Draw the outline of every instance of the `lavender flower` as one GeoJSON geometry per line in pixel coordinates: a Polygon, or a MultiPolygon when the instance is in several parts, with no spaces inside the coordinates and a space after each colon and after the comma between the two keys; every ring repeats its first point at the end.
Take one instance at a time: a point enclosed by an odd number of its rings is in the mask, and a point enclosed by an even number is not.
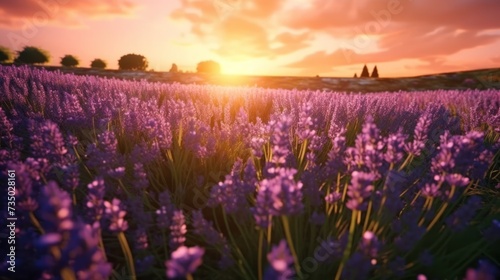
{"type": "Polygon", "coordinates": [[[4,110],[0,106],[0,142],[1,146],[6,146],[12,148],[12,143],[14,139],[14,135],[12,133],[13,129],[13,125],[12,124],[9,120],[4,110]]]}
{"type": "Polygon", "coordinates": [[[333,192],[331,192],[331,193],[325,196],[325,201],[330,204],[334,204],[339,201],[342,197],[342,194],[337,191],[333,192]]]}
{"type": "Polygon", "coordinates": [[[493,280],[497,279],[500,275],[500,271],[499,270],[495,265],[490,262],[486,260],[480,260],[479,262],[479,266],[477,269],[471,268],[468,269],[465,276],[464,280],[493,280]]]}
{"type": "Polygon", "coordinates": [[[134,166],[134,181],[133,185],[135,189],[139,192],[143,192],[149,185],[149,183],[146,172],[145,172],[143,164],[139,163],[135,163],[134,166]]]}
{"type": "Polygon", "coordinates": [[[272,157],[271,162],[279,166],[283,166],[291,161],[292,154],[291,153],[291,148],[289,136],[289,132],[291,127],[292,118],[286,115],[277,116],[277,120],[270,122],[269,126],[273,132],[271,137],[271,141],[272,157]]]}
{"type": "Polygon", "coordinates": [[[374,174],[355,171],[352,174],[351,183],[348,187],[347,196],[348,194],[349,199],[346,205],[349,209],[354,210],[366,210],[366,204],[365,200],[369,197],[374,189],[373,182],[376,177],[374,174]]]}
{"type": "Polygon", "coordinates": [[[173,212],[172,222],[170,226],[170,246],[172,250],[174,250],[183,245],[184,245],[185,239],[186,241],[185,235],[187,232],[187,230],[185,222],[185,218],[183,213],[182,210],[177,210],[173,212]]]}
{"type": "Polygon", "coordinates": [[[42,123],[38,124],[33,121],[31,125],[33,132],[31,136],[32,143],[31,146],[32,152],[35,157],[43,158],[47,158],[51,163],[63,166],[66,165],[64,158],[67,152],[68,152],[62,135],[57,124],[50,121],[46,121],[42,123]]]}
{"type": "Polygon", "coordinates": [[[112,202],[104,201],[105,211],[106,217],[109,221],[109,230],[116,233],[119,232],[125,232],[128,228],[128,224],[124,218],[127,213],[121,208],[120,203],[121,203],[119,199],[113,198],[112,202]]]}
{"type": "Polygon", "coordinates": [[[295,182],[294,177],[296,173],[296,169],[277,168],[275,171],[276,177],[269,179],[265,179],[260,182],[260,186],[256,200],[256,206],[251,209],[258,225],[262,226],[266,224],[266,216],[273,215],[271,216],[292,215],[299,214],[303,211],[302,194],[301,190],[302,186],[302,182],[295,182]]]}
{"type": "Polygon", "coordinates": [[[264,279],[269,280],[274,279],[283,280],[290,279],[295,273],[291,267],[294,261],[289,249],[285,240],[281,240],[279,244],[274,246],[273,247],[270,253],[268,253],[267,258],[270,265],[269,269],[265,272],[264,279]]]}
{"type": "Polygon", "coordinates": [[[34,182],[38,176],[37,172],[30,170],[29,166],[21,163],[8,162],[6,170],[16,170],[16,200],[18,209],[31,212],[36,210],[39,205],[35,198],[37,194],[33,187],[37,187],[37,184],[34,182]]]}
{"type": "Polygon", "coordinates": [[[342,272],[342,279],[368,279],[369,274],[373,266],[372,261],[360,252],[354,252],[351,256],[347,261],[345,266],[342,272]]]}
{"type": "Polygon", "coordinates": [[[297,123],[297,132],[296,132],[298,137],[299,143],[301,143],[312,138],[316,133],[316,132],[313,127],[315,123],[315,120],[311,117],[312,111],[312,104],[311,102],[307,102],[300,105],[299,114],[299,119],[297,123]]]}
{"type": "Polygon", "coordinates": [[[202,264],[202,258],[205,252],[203,248],[197,246],[189,248],[185,246],[180,246],[177,250],[173,251],[171,255],[171,259],[165,262],[167,270],[166,274],[168,278],[176,278],[185,277],[189,274],[194,273],[198,267],[202,264]]]}
{"type": "Polygon", "coordinates": [[[363,235],[359,247],[360,245],[360,251],[367,257],[371,259],[373,259],[377,257],[380,246],[378,239],[374,233],[370,231],[366,231],[363,235]]]}
{"type": "MultiPolygon", "coordinates": [[[[254,192],[256,179],[252,178],[252,174],[245,174],[249,181],[241,181],[240,176],[242,162],[239,158],[234,164],[231,173],[225,177],[225,180],[212,187],[210,194],[209,206],[222,205],[227,214],[240,214],[248,212],[247,196],[254,192]]],[[[251,166],[245,173],[254,171],[251,166]]]]}
{"type": "Polygon", "coordinates": [[[362,133],[358,135],[355,141],[355,147],[346,148],[346,162],[351,166],[351,170],[356,170],[366,172],[370,172],[379,177],[384,173],[385,168],[383,155],[382,151],[384,147],[384,143],[381,139],[380,135],[380,131],[374,123],[372,117],[368,117],[362,128],[362,133]]]}
{"type": "Polygon", "coordinates": [[[88,190],[87,201],[86,205],[88,210],[88,215],[92,221],[100,221],[103,213],[104,208],[104,204],[105,186],[105,181],[100,177],[98,177],[88,185],[88,190]]]}
{"type": "Polygon", "coordinates": [[[69,230],[73,228],[74,224],[72,220],[72,207],[71,209],[72,202],[68,194],[60,189],[55,181],[51,181],[42,189],[42,197],[44,198],[43,203],[40,204],[40,213],[43,221],[42,225],[47,232],[61,232],[65,230],[69,230]]]}
{"type": "Polygon", "coordinates": [[[143,228],[140,228],[136,229],[134,234],[135,236],[134,242],[136,251],[137,250],[146,250],[149,246],[148,240],[148,236],[146,230],[143,228]]]}
{"type": "Polygon", "coordinates": [[[106,131],[98,135],[97,143],[89,145],[87,152],[87,157],[88,159],[87,164],[90,168],[94,168],[98,171],[100,175],[116,175],[116,168],[121,167],[122,156],[118,154],[117,149],[118,143],[114,132],[110,131],[106,131]]]}
{"type": "Polygon", "coordinates": [[[430,124],[431,124],[431,114],[427,112],[420,117],[414,131],[414,138],[413,142],[405,145],[405,150],[409,153],[419,156],[424,148],[428,137],[427,136],[430,124]]]}
{"type": "Polygon", "coordinates": [[[231,251],[228,243],[225,237],[219,232],[214,228],[212,223],[204,218],[201,211],[197,209],[197,211],[192,212],[192,220],[193,232],[198,235],[203,237],[207,243],[212,245],[221,250],[221,258],[219,262],[219,266],[224,269],[234,264],[234,260],[231,255],[231,251]]]}
{"type": "Polygon", "coordinates": [[[472,196],[474,197],[469,198],[467,202],[461,206],[452,214],[446,218],[445,222],[448,227],[454,232],[459,231],[466,229],[469,223],[470,223],[481,206],[481,198],[477,196],[472,196]]]}
{"type": "Polygon", "coordinates": [[[72,273],[79,279],[107,279],[111,273],[111,266],[106,262],[101,250],[98,246],[97,230],[98,224],[94,226],[86,225],[78,221],[74,223],[71,199],[68,194],[60,189],[52,180],[43,188],[40,204],[42,216],[42,223],[45,233],[37,242],[38,247],[42,254],[39,264],[47,274],[54,278],[58,278],[63,277],[61,273],[63,268],[69,268],[72,273]]]}
{"type": "Polygon", "coordinates": [[[388,163],[393,164],[398,164],[402,159],[404,155],[404,145],[406,137],[406,135],[403,135],[400,130],[398,133],[389,135],[386,140],[387,151],[385,152],[384,157],[384,158],[388,163]]]}
{"type": "Polygon", "coordinates": [[[159,201],[160,209],[156,210],[156,219],[158,228],[162,229],[166,229],[170,227],[171,223],[171,216],[174,212],[175,208],[171,201],[170,192],[167,190],[159,194],[159,201]]]}
{"type": "Polygon", "coordinates": [[[143,228],[147,230],[149,229],[153,222],[153,218],[150,212],[145,211],[144,206],[145,206],[141,197],[134,197],[127,200],[127,209],[133,209],[133,211],[130,211],[131,219],[136,222],[136,223],[139,228],[143,228]]]}

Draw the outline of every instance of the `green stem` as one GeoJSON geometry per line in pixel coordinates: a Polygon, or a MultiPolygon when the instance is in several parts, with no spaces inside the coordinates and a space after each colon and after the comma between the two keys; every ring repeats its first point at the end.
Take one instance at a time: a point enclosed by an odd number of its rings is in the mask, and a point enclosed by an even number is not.
{"type": "Polygon", "coordinates": [[[345,263],[349,257],[352,249],[353,244],[354,233],[356,225],[357,210],[353,210],[352,212],[351,221],[350,225],[349,232],[348,242],[342,258],[342,260],[337,271],[336,277],[335,278],[336,280],[340,280],[341,274],[342,271],[345,263]]]}
{"type": "MultiPolygon", "coordinates": [[[[236,240],[231,232],[227,218],[227,215],[224,209],[222,209],[223,213],[223,219],[229,235],[232,245],[235,250],[239,255],[243,263],[246,267],[249,272],[253,274],[253,271],[247,261],[243,254],[237,245],[238,244],[236,241],[236,240]]],[[[255,279],[255,276],[253,275],[252,274],[253,278],[251,279],[255,279]]]]}
{"type": "Polygon", "coordinates": [[[31,212],[30,210],[29,215],[31,221],[34,225],[39,231],[41,234],[45,234],[45,232],[41,225],[35,216],[32,210],[31,212]]]}
{"type": "MultiPolygon", "coordinates": [[[[436,216],[434,218],[428,226],[427,228],[427,232],[431,231],[430,230],[437,222],[441,217],[449,204],[447,200],[446,202],[444,202],[436,216]]],[[[450,195],[449,193],[449,198],[450,200],[453,196],[456,188],[454,184],[451,188],[450,195]]]]}
{"type": "Polygon", "coordinates": [[[258,256],[258,280],[262,280],[263,274],[262,262],[263,246],[263,239],[264,233],[262,229],[260,230],[259,231],[259,237],[258,256]]]}
{"type": "Polygon", "coordinates": [[[287,216],[282,216],[282,221],[285,233],[286,238],[289,245],[292,256],[294,260],[295,269],[299,278],[303,278],[303,277],[300,266],[295,248],[293,242],[291,234],[290,229],[289,221],[287,216]]]}
{"type": "Polygon", "coordinates": [[[128,243],[124,233],[120,232],[118,236],[119,241],[127,262],[128,269],[131,275],[130,276],[132,280],[136,280],[136,276],[134,263],[132,254],[128,243]]]}
{"type": "Polygon", "coordinates": [[[100,229],[98,230],[99,246],[103,254],[103,256],[105,260],[106,262],[107,260],[107,256],[105,250],[104,243],[102,237],[102,230],[100,229]]]}
{"type": "Polygon", "coordinates": [[[410,163],[413,158],[413,154],[410,153],[405,160],[398,170],[399,171],[401,171],[406,165],[410,163]]]}

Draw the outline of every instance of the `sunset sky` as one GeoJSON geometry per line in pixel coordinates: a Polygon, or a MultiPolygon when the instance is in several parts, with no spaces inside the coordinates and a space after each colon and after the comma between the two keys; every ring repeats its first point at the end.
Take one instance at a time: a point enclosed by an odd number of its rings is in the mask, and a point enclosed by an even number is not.
{"type": "Polygon", "coordinates": [[[108,62],[108,68],[116,69],[118,60],[123,54],[134,53],[143,55],[148,59],[150,68],[159,71],[168,71],[172,63],[176,63],[180,70],[195,71],[197,62],[210,59],[220,62],[224,74],[324,76],[352,77],[355,72],[359,74],[364,63],[371,69],[377,65],[381,77],[407,76],[481,68],[500,67],[500,0],[313,0],[307,1],[289,0],[47,0],[0,0],[0,44],[16,52],[26,45],[32,45],[47,50],[51,55],[50,65],[59,65],[60,57],[70,53],[80,58],[80,66],[88,67],[94,58],[101,58],[108,62]]]}

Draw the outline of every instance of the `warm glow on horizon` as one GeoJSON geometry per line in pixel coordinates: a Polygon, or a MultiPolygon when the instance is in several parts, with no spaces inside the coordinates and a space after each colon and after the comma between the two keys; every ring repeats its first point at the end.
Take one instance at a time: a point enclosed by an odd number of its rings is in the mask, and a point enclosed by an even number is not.
{"type": "Polygon", "coordinates": [[[500,1],[487,0],[441,1],[422,0],[340,1],[321,0],[308,2],[295,0],[184,0],[171,1],[151,0],[72,1],[44,0],[0,1],[0,45],[17,52],[27,44],[47,50],[51,55],[50,65],[58,65],[61,57],[69,53],[79,58],[81,67],[88,67],[93,59],[100,58],[106,61],[109,69],[118,69],[117,61],[123,54],[134,53],[143,55],[149,60],[149,70],[168,71],[174,62],[183,71],[195,72],[198,62],[212,59],[220,64],[223,75],[322,76],[352,77],[355,72],[359,75],[364,64],[371,70],[376,64],[382,77],[409,76],[483,68],[497,68],[500,64],[500,18],[496,15],[500,7],[500,1]]]}

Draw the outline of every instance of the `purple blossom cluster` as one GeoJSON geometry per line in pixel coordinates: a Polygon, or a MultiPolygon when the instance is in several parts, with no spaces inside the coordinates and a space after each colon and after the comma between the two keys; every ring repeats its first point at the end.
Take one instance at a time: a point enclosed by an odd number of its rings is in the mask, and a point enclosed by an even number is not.
{"type": "Polygon", "coordinates": [[[297,170],[279,167],[273,169],[271,172],[276,176],[271,179],[265,179],[259,182],[258,191],[256,198],[256,205],[251,209],[258,227],[267,228],[270,222],[270,217],[277,216],[284,216],[301,214],[304,208],[303,202],[302,185],[300,181],[296,182],[294,176],[297,170]]]}
{"type": "MultiPolygon", "coordinates": [[[[421,277],[432,279],[456,278],[491,279],[499,275],[494,265],[484,260],[475,265],[475,258],[466,263],[460,256],[493,256],[500,229],[498,216],[499,210],[500,90],[443,91],[354,94],[273,89],[151,83],[75,76],[24,67],[0,66],[0,180],[7,182],[7,170],[15,170],[16,233],[21,241],[16,253],[20,264],[37,264],[34,278],[105,279],[124,272],[133,278],[155,278],[161,273],[167,278],[209,279],[224,278],[289,279],[293,277],[356,279],[421,277]],[[469,236],[471,244],[460,245],[469,236]]],[[[7,218],[6,209],[0,209],[0,216],[7,218]]],[[[0,197],[7,202],[6,191],[0,197]]]]}

